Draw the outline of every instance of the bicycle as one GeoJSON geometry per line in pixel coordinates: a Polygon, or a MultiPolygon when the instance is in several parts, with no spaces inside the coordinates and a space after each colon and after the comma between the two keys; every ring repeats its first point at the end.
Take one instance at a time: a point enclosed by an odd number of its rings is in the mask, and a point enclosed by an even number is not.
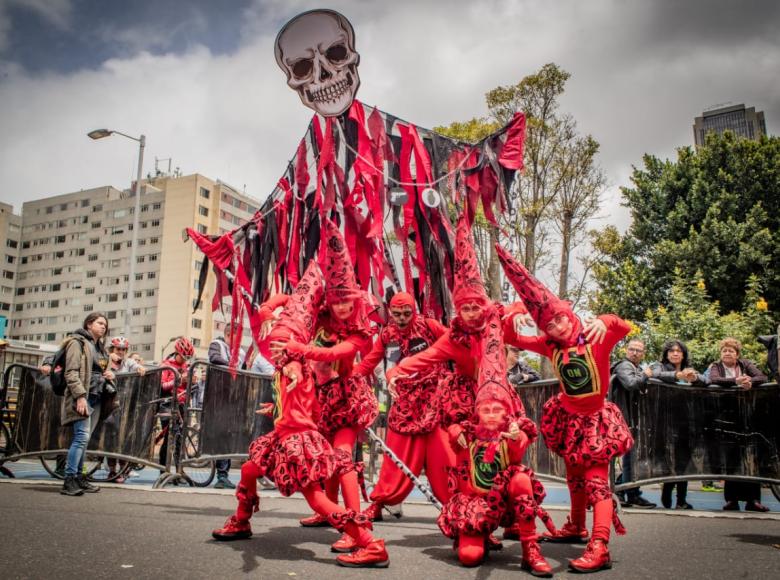
{"type": "MultiPolygon", "coordinates": [[[[186,422],[182,417],[183,410],[181,405],[177,405],[175,414],[166,409],[157,414],[161,424],[160,430],[154,438],[154,450],[158,449],[169,435],[171,423],[175,424],[173,434],[174,442],[172,463],[177,469],[176,473],[168,474],[172,476],[159,482],[161,486],[176,482],[179,477],[191,486],[198,487],[206,487],[211,484],[216,474],[216,462],[212,459],[199,459],[200,449],[199,415],[202,410],[195,408],[188,408],[186,422]]],[[[172,398],[168,397],[158,400],[162,402],[170,402],[172,398]]]]}

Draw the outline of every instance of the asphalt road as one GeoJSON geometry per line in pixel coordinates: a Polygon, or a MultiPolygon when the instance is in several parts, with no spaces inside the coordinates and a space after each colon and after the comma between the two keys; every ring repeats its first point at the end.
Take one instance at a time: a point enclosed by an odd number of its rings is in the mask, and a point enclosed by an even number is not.
{"type": "MultiPolygon", "coordinates": [[[[248,540],[221,544],[211,539],[210,530],[221,525],[234,509],[235,501],[231,496],[202,490],[153,491],[123,487],[107,487],[99,493],[75,498],[60,496],[58,484],[0,480],[0,577],[5,578],[115,578],[207,578],[220,580],[249,577],[268,579],[310,578],[434,580],[528,578],[520,569],[520,545],[511,541],[479,568],[467,569],[460,567],[448,541],[435,527],[435,509],[428,505],[405,504],[403,519],[375,524],[375,533],[387,540],[392,564],[385,570],[354,570],[337,567],[328,546],[339,537],[333,529],[301,529],[296,520],[310,512],[302,499],[263,497],[260,512],[253,520],[255,536],[248,540]]],[[[613,569],[598,573],[597,579],[720,578],[780,579],[780,522],[779,515],[718,514],[702,512],[657,511],[624,512],[623,519],[630,533],[613,539],[610,545],[615,562],[613,569]]],[[[557,579],[578,576],[566,571],[567,560],[579,556],[581,546],[543,544],[543,552],[555,569],[557,579]]],[[[552,509],[552,517],[559,526],[567,512],[552,509]]]]}

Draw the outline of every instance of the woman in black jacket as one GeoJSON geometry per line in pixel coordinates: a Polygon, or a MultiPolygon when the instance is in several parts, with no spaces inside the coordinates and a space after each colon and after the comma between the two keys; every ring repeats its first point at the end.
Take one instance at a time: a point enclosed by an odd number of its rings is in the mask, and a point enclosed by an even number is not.
{"type": "MultiPolygon", "coordinates": [[[[689,366],[688,349],[684,343],[676,339],[667,341],[664,345],[660,362],[652,363],[653,378],[672,384],[680,383],[698,386],[703,386],[707,382],[705,377],[689,366]]],[[[690,455],[688,434],[686,422],[687,414],[685,409],[680,409],[681,413],[672,418],[677,428],[675,435],[675,471],[683,471],[685,466],[683,459],[687,459],[690,455]]],[[[661,500],[664,507],[670,509],[672,504],[672,490],[676,487],[677,492],[676,503],[676,509],[693,509],[693,506],[686,501],[688,485],[686,481],[663,483],[661,500]]]]}

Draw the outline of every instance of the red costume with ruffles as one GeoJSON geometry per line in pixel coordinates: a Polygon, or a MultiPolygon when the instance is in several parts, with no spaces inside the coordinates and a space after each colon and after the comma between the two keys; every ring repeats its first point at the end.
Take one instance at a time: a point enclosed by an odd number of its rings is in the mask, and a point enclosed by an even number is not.
{"type": "MultiPolygon", "coordinates": [[[[396,385],[396,394],[388,414],[388,430],[385,443],[415,475],[419,476],[424,466],[433,494],[444,504],[450,496],[447,484],[446,470],[454,465],[455,458],[447,442],[447,435],[440,425],[442,399],[439,387],[440,380],[450,374],[445,364],[439,363],[429,367],[413,379],[399,380],[396,385]]],[[[385,360],[388,365],[395,364],[430,347],[446,330],[438,321],[417,315],[413,297],[409,293],[401,292],[394,295],[390,302],[390,308],[407,308],[412,310],[412,318],[404,329],[391,320],[381,331],[372,350],[354,370],[355,375],[369,376],[380,361],[385,360]]],[[[389,459],[382,463],[378,480],[370,496],[372,517],[376,519],[382,506],[399,504],[407,497],[413,486],[411,480],[389,459]]]]}
{"type": "MultiPolygon", "coordinates": [[[[276,360],[277,370],[274,386],[276,393],[274,430],[252,442],[249,449],[249,461],[245,462],[241,471],[241,480],[237,489],[238,509],[222,529],[214,530],[213,536],[221,541],[251,537],[250,517],[260,507],[257,492],[257,479],[265,475],[274,480],[283,495],[288,496],[300,490],[311,507],[337,528],[349,534],[357,547],[380,554],[371,565],[386,565],[387,558],[383,543],[374,539],[368,531],[370,523],[358,510],[346,510],[328,499],[322,490],[323,485],[336,477],[340,478],[348,495],[359,498],[357,476],[351,455],[332,447],[318,430],[313,418],[317,404],[312,373],[303,357],[295,352],[285,352],[280,360],[276,360]]],[[[316,263],[311,262],[291,297],[285,300],[285,308],[269,336],[269,342],[285,342],[292,337],[308,342],[322,300],[323,290],[321,274],[316,263]]],[[[270,312],[279,299],[261,309],[261,314],[270,312]]]]}
{"type": "Polygon", "coordinates": [[[583,557],[572,562],[572,567],[581,571],[593,571],[612,565],[605,545],[609,541],[611,524],[619,535],[626,532],[616,514],[609,483],[609,462],[614,457],[623,455],[633,446],[633,438],[619,408],[606,400],[609,382],[610,354],[615,345],[628,334],[630,326],[616,315],[603,315],[598,317],[607,329],[601,343],[590,343],[584,338],[580,321],[572,311],[569,303],[559,299],[501,248],[497,247],[504,270],[540,329],[544,330],[557,317],[566,316],[571,324],[571,332],[568,338],[559,343],[546,336],[518,336],[509,320],[505,326],[506,343],[548,357],[560,382],[561,392],[547,401],[543,408],[541,430],[547,446],[565,460],[572,507],[569,521],[552,540],[586,538],[585,515],[588,506],[593,506],[594,518],[591,542],[583,557]]]}

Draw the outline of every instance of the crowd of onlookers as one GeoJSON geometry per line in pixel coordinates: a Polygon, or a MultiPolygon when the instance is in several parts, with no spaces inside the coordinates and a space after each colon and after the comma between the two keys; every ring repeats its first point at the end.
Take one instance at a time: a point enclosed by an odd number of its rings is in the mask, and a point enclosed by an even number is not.
{"type": "MultiPolygon", "coordinates": [[[[741,357],[742,345],[738,340],[729,337],[722,340],[719,345],[719,359],[702,372],[692,367],[689,361],[689,351],[681,340],[669,340],[664,344],[660,360],[649,364],[645,362],[645,344],[639,339],[632,340],[627,344],[625,357],[612,366],[612,394],[615,399],[632,392],[641,392],[651,378],[670,384],[687,384],[695,386],[730,387],[748,390],[769,380],[754,362],[741,357]]],[[[761,486],[757,483],[730,480],[726,480],[723,489],[725,501],[723,510],[740,511],[740,501],[744,501],[746,511],[765,512],[769,509],[760,502],[761,486]]],[[[688,482],[663,483],[661,502],[665,508],[671,508],[674,495],[676,509],[694,509],[687,499],[688,482]]],[[[636,487],[623,492],[621,500],[624,506],[652,508],[657,506],[643,497],[640,488],[636,487]]],[[[633,481],[631,451],[622,460],[622,481],[633,481]]],[[[719,489],[715,482],[705,481],[702,488],[708,491],[715,491],[719,489]]],[[[682,414],[678,420],[685,420],[682,414]]]]}

